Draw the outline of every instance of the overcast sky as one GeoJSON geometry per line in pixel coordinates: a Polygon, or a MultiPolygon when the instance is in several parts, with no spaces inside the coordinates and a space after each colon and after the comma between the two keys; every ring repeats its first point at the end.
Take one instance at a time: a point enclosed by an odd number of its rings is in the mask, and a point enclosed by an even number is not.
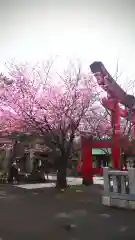
{"type": "Polygon", "coordinates": [[[114,72],[117,59],[120,58],[120,67],[124,74],[130,77],[135,76],[135,0],[116,0],[118,1],[106,0],[87,0],[78,1],[70,0],[66,1],[62,0],[47,0],[0,0],[0,68],[1,66],[0,72],[3,69],[4,62],[14,57],[22,61],[27,59],[29,61],[47,58],[51,55],[61,54],[70,57],[79,57],[86,67],[93,61],[99,60],[103,62],[112,73],[114,72]]]}

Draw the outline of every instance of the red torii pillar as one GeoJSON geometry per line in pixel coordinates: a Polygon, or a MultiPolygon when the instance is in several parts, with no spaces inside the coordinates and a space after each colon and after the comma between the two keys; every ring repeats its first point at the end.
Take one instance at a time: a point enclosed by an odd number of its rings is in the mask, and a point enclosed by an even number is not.
{"type": "Polygon", "coordinates": [[[92,171],[93,168],[92,163],[92,147],[89,143],[89,142],[86,138],[82,136],[81,140],[82,148],[82,159],[83,163],[81,171],[83,179],[83,184],[88,185],[93,184],[93,180],[92,171]]]}
{"type": "Polygon", "coordinates": [[[119,104],[120,103],[116,102],[114,104],[114,109],[115,110],[111,111],[112,122],[113,134],[113,141],[112,152],[113,164],[113,168],[117,169],[121,168],[120,155],[120,146],[119,142],[120,132],[120,109],[119,104]]]}
{"type": "Polygon", "coordinates": [[[112,152],[113,164],[113,168],[119,169],[120,167],[121,169],[120,158],[120,153],[119,138],[121,133],[120,130],[120,116],[121,118],[119,103],[116,99],[111,98],[109,94],[108,93],[108,97],[102,99],[103,106],[110,110],[111,112],[111,123],[113,132],[112,135],[112,152]]]}

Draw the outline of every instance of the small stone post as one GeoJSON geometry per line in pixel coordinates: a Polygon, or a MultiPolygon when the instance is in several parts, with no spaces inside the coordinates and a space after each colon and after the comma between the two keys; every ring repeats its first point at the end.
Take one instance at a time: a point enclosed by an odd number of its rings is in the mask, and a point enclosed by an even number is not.
{"type": "Polygon", "coordinates": [[[107,167],[103,168],[103,172],[104,182],[104,195],[108,196],[109,194],[109,187],[110,189],[109,182],[109,174],[108,176],[109,169],[110,168],[107,167]]]}
{"type": "Polygon", "coordinates": [[[130,194],[135,194],[135,168],[129,168],[128,171],[129,180],[129,184],[130,194]]]}

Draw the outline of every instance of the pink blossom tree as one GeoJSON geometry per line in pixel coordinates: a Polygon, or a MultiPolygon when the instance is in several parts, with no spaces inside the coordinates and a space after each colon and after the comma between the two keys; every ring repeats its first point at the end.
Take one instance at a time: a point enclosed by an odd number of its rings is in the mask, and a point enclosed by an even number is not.
{"type": "MultiPolygon", "coordinates": [[[[10,117],[9,116],[10,112],[8,111],[6,107],[4,107],[2,103],[1,101],[0,108],[0,136],[1,134],[6,132],[6,130],[9,130],[10,121],[10,117]]],[[[6,88],[10,85],[12,84],[12,80],[4,75],[5,74],[0,73],[0,98],[2,97],[4,93],[6,88]]]]}
{"type": "Polygon", "coordinates": [[[17,65],[12,65],[9,73],[13,82],[13,83],[4,89],[4,92],[0,99],[2,106],[10,108],[10,119],[15,125],[18,121],[24,132],[35,132],[44,136],[45,141],[47,140],[59,153],[59,157],[57,159],[57,186],[64,189],[67,185],[66,180],[66,170],[68,162],[72,152],[73,143],[76,136],[83,129],[85,129],[85,125],[91,124],[92,133],[98,130],[103,131],[103,120],[99,127],[93,129],[97,116],[101,118],[102,114],[96,115],[96,107],[99,97],[99,88],[95,80],[91,74],[83,74],[80,67],[76,68],[70,65],[67,71],[65,71],[61,77],[57,72],[53,78],[49,76],[51,65],[47,64],[47,66],[43,68],[32,68],[31,70],[25,65],[15,66],[17,65]],[[48,137],[46,137],[51,135],[50,143],[48,137]]]}

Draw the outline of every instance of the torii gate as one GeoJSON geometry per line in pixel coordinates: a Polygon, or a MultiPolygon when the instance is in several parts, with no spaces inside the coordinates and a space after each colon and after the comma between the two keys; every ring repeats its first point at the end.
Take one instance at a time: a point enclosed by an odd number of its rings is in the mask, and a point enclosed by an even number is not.
{"type": "MultiPolygon", "coordinates": [[[[115,81],[108,72],[104,66],[101,62],[95,62],[90,65],[90,70],[94,73],[98,83],[107,93],[107,98],[103,98],[102,101],[103,106],[104,106],[111,111],[111,120],[112,124],[113,134],[112,142],[110,144],[109,142],[95,143],[95,142],[91,144],[85,136],[82,136],[82,159],[83,163],[82,168],[82,174],[84,181],[84,183],[88,184],[92,182],[93,182],[93,180],[92,176],[94,172],[92,166],[92,148],[112,148],[113,168],[118,169],[122,167],[120,161],[120,151],[119,140],[121,135],[120,126],[120,118],[123,117],[125,118],[130,116],[130,120],[134,125],[135,121],[135,97],[131,95],[126,94],[126,93],[115,81]],[[123,104],[126,108],[124,110],[120,108],[119,103],[123,104]]],[[[135,134],[135,126],[134,128],[134,136],[135,134]]],[[[98,170],[95,171],[99,172],[98,170]]]]}

